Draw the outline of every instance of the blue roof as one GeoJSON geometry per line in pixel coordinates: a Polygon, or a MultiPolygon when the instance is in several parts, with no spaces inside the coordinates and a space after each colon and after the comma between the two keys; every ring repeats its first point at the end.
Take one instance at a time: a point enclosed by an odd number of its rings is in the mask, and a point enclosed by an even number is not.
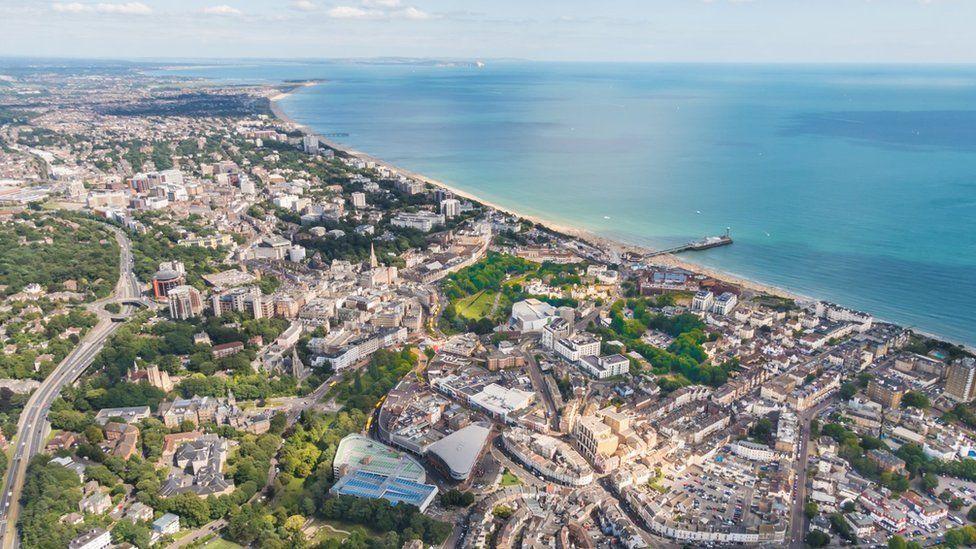
{"type": "Polygon", "coordinates": [[[437,487],[398,477],[394,477],[358,470],[345,475],[332,487],[331,491],[337,494],[375,499],[382,498],[396,504],[402,502],[414,505],[422,510],[427,507],[437,492],[437,487]]]}

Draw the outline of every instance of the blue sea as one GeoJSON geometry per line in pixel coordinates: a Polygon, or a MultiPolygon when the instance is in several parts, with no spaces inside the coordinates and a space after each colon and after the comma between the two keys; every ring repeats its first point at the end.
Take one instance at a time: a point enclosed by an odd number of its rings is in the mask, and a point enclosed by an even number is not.
{"type": "Polygon", "coordinates": [[[280,105],[294,119],[355,148],[471,192],[505,207],[629,242],[663,247],[731,229],[735,245],[686,255],[685,259],[809,296],[824,298],[957,341],[976,345],[976,66],[736,65],[596,64],[513,62],[489,62],[486,67],[337,63],[275,63],[267,62],[183,70],[177,73],[244,83],[319,78],[325,82],[287,97],[280,105]]]}

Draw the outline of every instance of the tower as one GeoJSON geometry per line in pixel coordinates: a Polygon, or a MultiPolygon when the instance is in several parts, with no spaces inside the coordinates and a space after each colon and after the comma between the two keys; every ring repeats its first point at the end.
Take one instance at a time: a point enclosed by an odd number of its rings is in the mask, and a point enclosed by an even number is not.
{"type": "Polygon", "coordinates": [[[371,241],[370,254],[370,268],[375,270],[378,266],[378,261],[375,253],[375,249],[373,244],[371,241]]]}

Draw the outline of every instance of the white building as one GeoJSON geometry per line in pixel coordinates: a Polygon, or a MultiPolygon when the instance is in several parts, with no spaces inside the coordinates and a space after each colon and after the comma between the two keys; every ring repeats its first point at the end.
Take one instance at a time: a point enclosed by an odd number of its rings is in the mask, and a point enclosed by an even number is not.
{"type": "Polygon", "coordinates": [[[512,311],[509,323],[512,329],[521,332],[540,332],[553,318],[557,317],[557,309],[551,305],[534,298],[530,298],[513,304],[512,311]]]}
{"type": "Polygon", "coordinates": [[[628,372],[630,363],[627,358],[619,354],[614,354],[600,357],[591,355],[582,357],[578,362],[582,369],[592,376],[598,379],[604,379],[622,375],[628,372]]]}
{"type": "Polygon", "coordinates": [[[351,195],[351,203],[354,208],[361,209],[366,207],[366,194],[361,192],[352,192],[351,195]]]}
{"type": "Polygon", "coordinates": [[[711,291],[705,290],[700,290],[693,296],[692,306],[692,310],[699,311],[707,311],[711,310],[714,300],[714,296],[711,291]]]}
{"type": "Polygon", "coordinates": [[[445,223],[445,215],[428,212],[417,212],[415,213],[401,212],[395,215],[391,221],[392,225],[397,227],[410,228],[426,232],[431,231],[434,227],[445,223]]]}
{"type": "Polygon", "coordinates": [[[303,138],[303,147],[305,152],[309,154],[317,154],[319,151],[319,141],[317,136],[311,135],[305,135],[303,138]]]}
{"type": "Polygon", "coordinates": [[[725,292],[719,296],[715,300],[712,310],[716,313],[723,315],[729,315],[738,303],[738,299],[736,295],[730,292],[725,292]]]}
{"type": "Polygon", "coordinates": [[[777,458],[777,452],[773,449],[766,445],[746,440],[742,440],[735,442],[732,446],[732,450],[734,454],[749,460],[756,461],[768,462],[777,458]]]}
{"type": "Polygon", "coordinates": [[[520,390],[506,388],[491,382],[479,392],[469,397],[469,402],[472,406],[482,409],[490,415],[504,421],[509,421],[509,414],[516,412],[529,406],[534,398],[534,393],[520,390]]]}
{"type": "Polygon", "coordinates": [[[306,250],[303,246],[295,245],[289,248],[288,256],[290,261],[295,262],[299,262],[303,261],[306,257],[306,250]]]}
{"type": "Polygon", "coordinates": [[[445,217],[449,219],[460,215],[461,209],[461,205],[459,200],[451,198],[440,201],[440,211],[445,217]]]}
{"type": "Polygon", "coordinates": [[[76,538],[69,543],[68,549],[103,549],[111,546],[111,537],[109,531],[102,528],[97,528],[86,533],[76,538]]]}
{"type": "Polygon", "coordinates": [[[574,363],[587,356],[595,356],[599,355],[601,343],[600,339],[593,335],[586,332],[582,332],[572,336],[558,340],[554,346],[554,350],[562,357],[570,363],[574,363]]]}

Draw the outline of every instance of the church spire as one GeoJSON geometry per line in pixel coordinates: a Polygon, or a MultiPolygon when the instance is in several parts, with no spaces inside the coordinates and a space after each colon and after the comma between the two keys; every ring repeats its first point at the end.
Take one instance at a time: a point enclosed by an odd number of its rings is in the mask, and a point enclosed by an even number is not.
{"type": "Polygon", "coordinates": [[[370,268],[375,270],[378,266],[378,261],[375,253],[375,249],[373,244],[371,241],[370,254],[370,268]]]}

